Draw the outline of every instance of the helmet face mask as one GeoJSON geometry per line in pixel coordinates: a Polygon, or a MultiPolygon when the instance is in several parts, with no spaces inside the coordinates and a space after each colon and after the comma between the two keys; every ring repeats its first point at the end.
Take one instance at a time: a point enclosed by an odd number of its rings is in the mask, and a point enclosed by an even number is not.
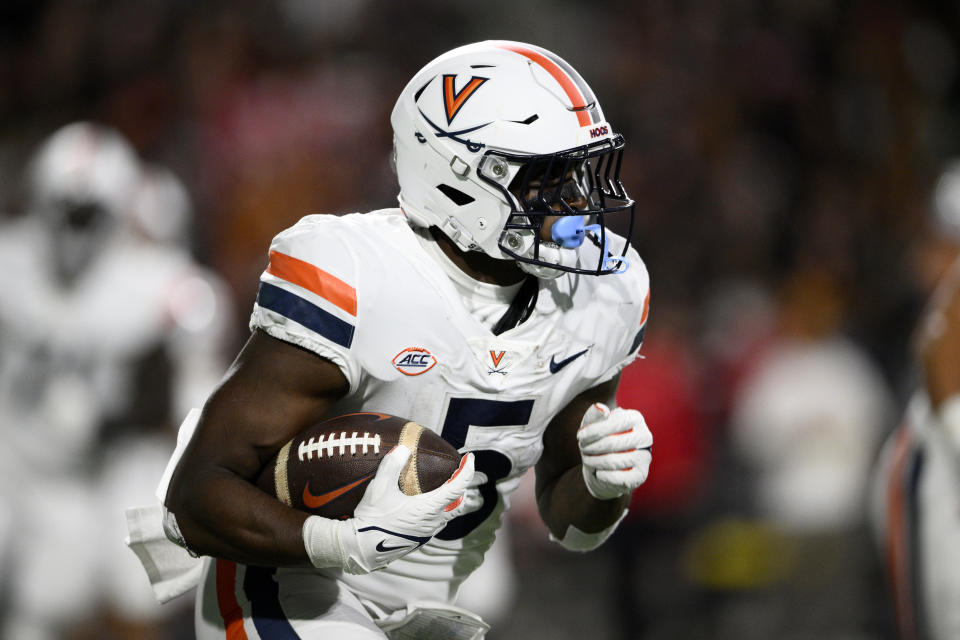
{"type": "Polygon", "coordinates": [[[613,256],[602,250],[595,265],[572,266],[540,257],[543,249],[575,249],[588,237],[598,247],[606,247],[606,216],[628,211],[629,223],[628,238],[632,229],[634,203],[626,193],[619,176],[624,142],[622,136],[553,154],[533,157],[488,150],[487,156],[520,166],[507,187],[486,171],[500,167],[500,163],[488,161],[478,164],[478,177],[498,189],[512,205],[499,240],[499,249],[519,262],[560,271],[598,275],[623,272],[627,264],[625,255],[629,245],[625,244],[621,254],[613,256]],[[549,218],[553,224],[550,240],[544,240],[544,225],[549,218]],[[553,218],[570,218],[569,224],[558,224],[553,218]]]}
{"type": "MultiPolygon", "coordinates": [[[[464,250],[481,251],[496,259],[516,260],[521,268],[540,277],[555,277],[564,272],[602,275],[626,270],[626,258],[607,255],[607,217],[626,215],[632,233],[634,207],[619,178],[624,138],[611,130],[590,88],[568,64],[550,52],[531,45],[504,41],[489,41],[454,49],[428,64],[407,84],[393,111],[395,168],[400,186],[399,204],[410,221],[422,227],[436,226],[464,250]],[[587,237],[602,249],[596,264],[581,263],[577,249],[587,237]]],[[[629,231],[623,252],[629,248],[629,231]]]]}
{"type": "Polygon", "coordinates": [[[69,283],[78,275],[86,271],[96,258],[107,239],[114,231],[117,221],[102,204],[94,201],[65,198],[50,203],[44,213],[51,243],[52,266],[58,279],[65,283],[69,283]]]}
{"type": "Polygon", "coordinates": [[[122,229],[140,173],[139,161],[134,150],[118,132],[108,127],[87,122],[75,122],[58,129],[43,142],[32,158],[28,171],[30,190],[30,208],[42,223],[50,248],[50,263],[56,277],[65,285],[71,285],[94,264],[107,243],[122,229]]]}

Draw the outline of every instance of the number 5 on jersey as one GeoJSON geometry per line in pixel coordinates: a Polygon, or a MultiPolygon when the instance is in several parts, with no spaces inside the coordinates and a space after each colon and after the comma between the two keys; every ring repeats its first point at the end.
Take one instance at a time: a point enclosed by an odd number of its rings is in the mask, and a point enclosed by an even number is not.
{"type": "MultiPolygon", "coordinates": [[[[473,428],[496,427],[526,425],[531,417],[534,400],[504,401],[470,398],[451,398],[441,434],[443,438],[459,451],[467,442],[468,432],[473,428]]],[[[440,539],[453,540],[463,538],[479,526],[494,510],[499,499],[496,482],[508,476],[512,470],[512,464],[509,458],[501,452],[493,450],[478,450],[474,452],[476,471],[486,475],[486,481],[478,487],[483,505],[477,510],[454,519],[435,536],[440,539]]]]}

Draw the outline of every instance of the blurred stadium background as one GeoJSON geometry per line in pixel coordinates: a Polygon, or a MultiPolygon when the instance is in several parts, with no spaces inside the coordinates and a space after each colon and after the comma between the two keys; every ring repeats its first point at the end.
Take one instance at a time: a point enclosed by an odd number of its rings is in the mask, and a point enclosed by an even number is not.
{"type": "MultiPolygon", "coordinates": [[[[111,125],[124,134],[144,160],[170,169],[183,182],[194,206],[188,249],[226,282],[235,303],[229,314],[235,337],[228,354],[240,346],[271,236],[307,213],[363,211],[395,205],[396,185],[389,167],[389,111],[408,78],[427,61],[458,44],[491,38],[527,41],[552,49],[577,67],[595,90],[611,123],[627,137],[624,180],[637,205],[636,245],[651,271],[653,305],[643,358],[627,371],[619,400],[645,411],[658,443],[650,482],[637,493],[631,517],[602,550],[580,557],[548,544],[528,494],[519,496],[504,546],[505,565],[473,594],[496,624],[489,637],[628,639],[893,638],[893,616],[884,577],[868,532],[865,493],[876,450],[897,420],[916,375],[910,360],[910,338],[923,300],[960,240],[960,228],[932,217],[929,195],[943,163],[959,151],[958,81],[960,14],[955,3],[804,0],[660,1],[488,0],[481,2],[406,0],[247,0],[192,2],[184,0],[7,0],[0,7],[0,211],[11,222],[29,213],[24,167],[39,143],[56,128],[81,118],[111,125]]],[[[189,604],[180,603],[149,624],[154,637],[190,637],[189,604]]],[[[123,637],[123,631],[80,620],[70,632],[75,637],[123,637]]],[[[10,598],[0,595],[0,618],[11,614],[10,598]]]]}

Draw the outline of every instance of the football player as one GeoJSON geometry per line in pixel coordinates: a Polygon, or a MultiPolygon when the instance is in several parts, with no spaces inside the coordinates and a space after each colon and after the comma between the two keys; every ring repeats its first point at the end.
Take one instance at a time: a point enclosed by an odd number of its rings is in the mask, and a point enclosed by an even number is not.
{"type": "Polygon", "coordinates": [[[251,319],[252,334],[222,383],[209,399],[165,493],[167,533],[194,553],[208,556],[196,607],[197,638],[281,637],[359,639],[394,637],[479,638],[486,629],[482,621],[453,605],[459,584],[480,564],[524,471],[535,467],[538,508],[554,539],[570,550],[585,551],[599,546],[623,519],[631,492],[647,478],[653,439],[640,412],[613,406],[620,370],[638,355],[647,318],[649,275],[629,241],[634,205],[619,180],[624,140],[605,119],[593,91],[567,62],[543,48],[517,42],[489,41],[454,49],[427,64],[404,88],[391,115],[400,207],[363,214],[308,216],[273,239],[251,319]],[[329,520],[290,509],[251,484],[266,460],[297,432],[321,418],[363,409],[399,415],[431,428],[465,454],[459,471],[436,491],[410,497],[391,489],[410,451],[401,445],[386,456],[351,520],[329,520]]]}
{"type": "Polygon", "coordinates": [[[956,260],[960,249],[960,162],[954,160],[941,175],[934,190],[931,209],[933,234],[923,249],[923,280],[932,283],[934,273],[941,278],[920,321],[916,347],[922,378],[908,406],[900,427],[891,434],[881,453],[874,488],[873,515],[890,583],[899,636],[904,639],[925,638],[944,640],[960,637],[960,456],[960,261],[956,260]]]}
{"type": "MultiPolygon", "coordinates": [[[[174,397],[191,404],[208,395],[226,366],[211,346],[229,314],[217,285],[183,250],[134,240],[128,222],[141,178],[140,161],[130,144],[114,129],[88,122],[76,122],[56,130],[39,147],[28,166],[29,213],[0,229],[0,293],[8,303],[0,306],[0,436],[0,504],[12,535],[4,539],[0,555],[9,559],[0,576],[10,601],[0,636],[7,638],[59,637],[90,619],[106,601],[116,616],[150,623],[162,616],[141,573],[131,575],[123,563],[134,558],[121,544],[105,545],[124,524],[107,492],[130,492],[141,468],[126,455],[126,474],[109,474],[115,481],[102,484],[105,440],[120,433],[145,433],[167,425],[174,397]],[[197,372],[202,353],[219,361],[204,368],[205,382],[197,372]]],[[[159,464],[161,469],[170,449],[165,445],[159,464]]]]}
{"type": "Polygon", "coordinates": [[[16,525],[4,551],[11,564],[1,575],[11,599],[2,637],[47,637],[88,616],[95,603],[89,586],[97,570],[98,510],[92,454],[102,426],[122,401],[123,375],[115,368],[134,342],[129,331],[102,331],[104,323],[112,323],[114,300],[123,300],[131,288],[121,286],[120,274],[109,267],[117,256],[117,231],[138,180],[138,161],[132,147],[115,131],[85,123],[75,123],[55,133],[43,142],[27,168],[29,214],[13,220],[0,233],[0,290],[8,304],[0,305],[0,430],[4,442],[0,456],[4,503],[16,525]]]}
{"type": "Polygon", "coordinates": [[[153,395],[155,407],[152,416],[126,414],[118,437],[111,438],[103,449],[98,495],[103,505],[103,538],[118,543],[101,545],[101,570],[99,579],[108,618],[122,637],[149,638],[151,633],[161,635],[173,617],[189,615],[188,607],[159,607],[136,558],[121,542],[125,531],[123,507],[152,500],[158,476],[164,471],[175,433],[171,416],[181,416],[206,398],[226,369],[226,343],[232,336],[233,300],[227,286],[215,273],[195,261],[187,246],[194,213],[189,193],[177,176],[165,167],[150,163],[141,163],[140,179],[125,221],[130,233],[127,242],[157,260],[162,256],[170,262],[167,283],[148,294],[165,300],[162,325],[155,338],[162,350],[162,358],[150,358],[146,364],[157,369],[139,379],[140,396],[153,395]],[[166,369],[170,369],[166,385],[156,388],[166,369]]]}

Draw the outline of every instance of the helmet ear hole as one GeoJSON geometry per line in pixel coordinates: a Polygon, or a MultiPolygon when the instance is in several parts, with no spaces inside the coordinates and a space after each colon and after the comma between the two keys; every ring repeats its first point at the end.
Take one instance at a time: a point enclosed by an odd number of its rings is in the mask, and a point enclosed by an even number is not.
{"type": "Polygon", "coordinates": [[[436,188],[458,206],[463,206],[475,201],[475,198],[460,190],[445,184],[439,184],[436,188]]]}

